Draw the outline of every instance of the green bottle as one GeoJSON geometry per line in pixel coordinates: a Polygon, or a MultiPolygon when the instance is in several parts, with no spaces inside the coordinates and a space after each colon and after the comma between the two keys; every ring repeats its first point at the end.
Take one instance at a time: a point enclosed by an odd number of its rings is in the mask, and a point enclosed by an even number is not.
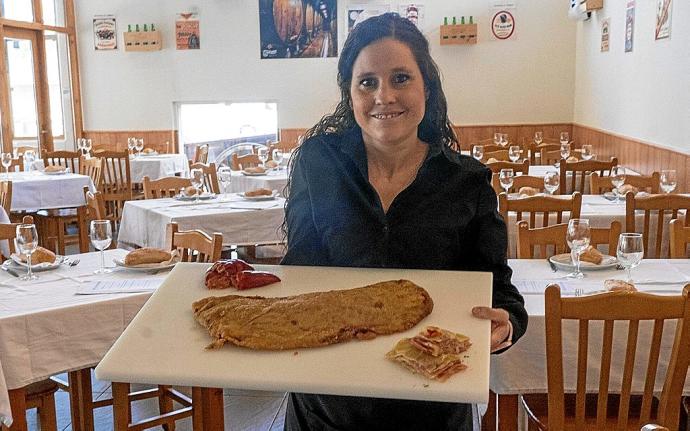
{"type": "Polygon", "coordinates": [[[461,24],[464,25],[465,23],[465,17],[463,16],[461,16],[461,24]]]}
{"type": "Polygon", "coordinates": [[[151,31],[155,31],[155,28],[153,23],[152,22],[150,29],[151,27],[151,31]]]}
{"type": "Polygon", "coordinates": [[[452,25],[456,25],[457,23],[456,18],[454,15],[452,18],[452,25]]]}
{"type": "Polygon", "coordinates": [[[132,32],[132,28],[131,24],[128,24],[128,32],[132,32]]]}
{"type": "Polygon", "coordinates": [[[136,24],[135,29],[136,32],[140,32],[139,24],[136,24]]]}
{"type": "Polygon", "coordinates": [[[447,27],[448,23],[448,17],[444,17],[444,25],[446,25],[447,27]]]}
{"type": "Polygon", "coordinates": [[[145,24],[143,26],[143,31],[146,32],[148,31],[148,26],[149,25],[145,24]]]}
{"type": "Polygon", "coordinates": [[[470,16],[469,19],[469,24],[473,24],[473,16],[470,16]]]}

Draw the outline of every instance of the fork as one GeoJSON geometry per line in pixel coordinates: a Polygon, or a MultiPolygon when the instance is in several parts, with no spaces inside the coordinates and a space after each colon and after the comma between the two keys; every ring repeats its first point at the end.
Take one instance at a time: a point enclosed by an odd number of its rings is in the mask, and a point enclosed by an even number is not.
{"type": "Polygon", "coordinates": [[[69,267],[73,267],[79,264],[80,263],[80,259],[77,258],[77,259],[70,260],[68,264],[69,267]]]}

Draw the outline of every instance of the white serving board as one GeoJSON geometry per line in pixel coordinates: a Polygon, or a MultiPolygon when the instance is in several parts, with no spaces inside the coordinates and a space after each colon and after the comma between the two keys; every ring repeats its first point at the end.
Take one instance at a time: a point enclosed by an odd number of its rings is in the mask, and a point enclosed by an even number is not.
{"type": "Polygon", "coordinates": [[[96,378],[108,381],[297,392],[456,402],[487,402],[489,378],[490,322],[472,317],[472,306],[491,304],[492,273],[443,271],[282,266],[257,265],[256,269],[272,272],[282,279],[281,283],[244,291],[206,289],[203,284],[204,274],[209,265],[179,263],[137,315],[96,368],[96,378]],[[354,341],[323,347],[282,351],[258,351],[227,344],[219,350],[204,350],[212,340],[207,331],[193,319],[192,302],[205,297],[235,294],[272,297],[357,287],[392,279],[408,279],[425,288],[434,300],[433,312],[411,330],[365,341],[354,341]],[[427,325],[434,325],[470,336],[473,345],[467,353],[468,368],[442,383],[419,376],[384,357],[400,338],[414,336],[427,325]]]}

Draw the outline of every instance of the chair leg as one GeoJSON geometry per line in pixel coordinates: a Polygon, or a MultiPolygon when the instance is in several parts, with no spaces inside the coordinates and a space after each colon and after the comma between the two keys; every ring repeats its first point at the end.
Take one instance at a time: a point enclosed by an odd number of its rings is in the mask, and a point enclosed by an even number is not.
{"type": "Polygon", "coordinates": [[[55,404],[55,399],[54,394],[50,393],[52,394],[42,397],[38,412],[40,424],[40,431],[57,431],[57,424],[55,404]]]}
{"type": "Polygon", "coordinates": [[[131,420],[131,413],[128,394],[129,396],[130,385],[127,383],[112,382],[113,406],[113,423],[114,431],[127,431],[131,420]]]}
{"type": "Polygon", "coordinates": [[[56,223],[57,225],[57,246],[58,254],[65,256],[65,229],[66,227],[63,218],[58,218],[56,223]]]}
{"type": "Polygon", "coordinates": [[[24,388],[18,388],[20,389],[8,390],[13,421],[12,426],[8,428],[2,427],[3,431],[7,429],[10,431],[27,431],[28,427],[26,419],[26,392],[24,388]]]}
{"type": "MultiPolygon", "coordinates": [[[[161,415],[168,413],[173,411],[173,400],[168,396],[168,392],[169,386],[159,385],[158,389],[159,391],[158,399],[159,407],[159,411],[161,415]]],[[[163,429],[166,431],[175,431],[175,422],[163,425],[163,429]]]]}
{"type": "Polygon", "coordinates": [[[90,368],[83,369],[74,371],[68,373],[70,393],[70,403],[72,422],[72,431],[94,431],[92,385],[90,368]]]}

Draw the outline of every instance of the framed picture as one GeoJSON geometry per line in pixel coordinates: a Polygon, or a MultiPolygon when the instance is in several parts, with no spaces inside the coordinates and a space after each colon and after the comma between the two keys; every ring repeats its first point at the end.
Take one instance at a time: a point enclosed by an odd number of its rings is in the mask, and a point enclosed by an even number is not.
{"type": "Polygon", "coordinates": [[[672,5],[672,0],[657,0],[656,26],[655,35],[655,40],[665,39],[670,37],[671,29],[672,5]]]}
{"type": "Polygon", "coordinates": [[[181,13],[177,15],[175,26],[176,48],[178,50],[183,50],[200,49],[200,24],[198,14],[194,13],[181,13]]]}
{"type": "Polygon", "coordinates": [[[116,20],[115,16],[109,15],[100,15],[94,17],[93,21],[94,41],[95,50],[113,50],[117,49],[117,43],[116,20]]]}

